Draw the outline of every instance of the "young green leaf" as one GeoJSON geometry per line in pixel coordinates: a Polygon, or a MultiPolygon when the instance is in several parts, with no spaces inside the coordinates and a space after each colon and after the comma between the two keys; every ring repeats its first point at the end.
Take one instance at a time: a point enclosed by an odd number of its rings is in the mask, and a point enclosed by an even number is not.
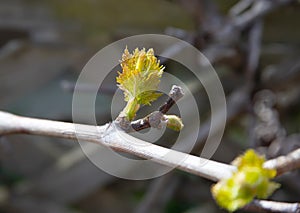
{"type": "Polygon", "coordinates": [[[247,150],[244,155],[238,157],[231,163],[237,167],[237,171],[228,179],[221,180],[216,184],[212,188],[212,193],[217,203],[222,207],[230,211],[234,211],[244,206],[250,202],[255,198],[253,197],[262,198],[266,198],[272,194],[280,185],[277,183],[270,181],[270,179],[276,177],[276,170],[266,169],[262,167],[265,161],[265,157],[256,154],[254,150],[247,150]]]}
{"type": "Polygon", "coordinates": [[[164,68],[157,59],[154,54],[153,49],[149,49],[146,53],[145,49],[139,50],[137,47],[131,55],[126,47],[124,51],[121,62],[122,71],[116,79],[119,87],[124,93],[125,100],[127,104],[122,113],[130,121],[134,118],[141,104],[146,105],[150,105],[150,103],[158,98],[161,94],[156,91],[160,82],[160,79],[163,73],[164,68]]]}

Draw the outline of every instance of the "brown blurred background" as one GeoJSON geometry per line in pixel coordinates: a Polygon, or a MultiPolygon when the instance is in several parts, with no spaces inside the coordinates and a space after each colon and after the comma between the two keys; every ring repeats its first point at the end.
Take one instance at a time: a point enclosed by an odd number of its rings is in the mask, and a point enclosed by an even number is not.
{"type": "MultiPolygon", "coordinates": [[[[300,145],[300,33],[300,6],[298,1],[270,0],[214,1],[206,0],[125,0],[121,1],[107,0],[0,0],[0,109],[21,115],[72,122],[72,87],[83,67],[97,51],[114,41],[132,35],[148,33],[168,34],[190,42],[204,53],[214,66],[222,81],[227,98],[228,110],[228,122],[222,143],[213,159],[228,163],[250,146],[270,158],[285,154],[296,148],[300,145]]],[[[160,213],[224,212],[218,208],[210,194],[211,182],[196,176],[177,171],[153,180],[141,181],[122,180],[109,175],[95,167],[84,155],[76,142],[37,136],[15,135],[0,137],[0,212],[6,213],[17,212],[85,213],[112,212],[160,213]]],[[[195,84],[193,76],[186,73],[183,67],[171,61],[165,61],[169,71],[193,86],[193,93],[197,99],[202,120],[198,142],[193,154],[200,153],[204,141],[207,135],[206,127],[209,123],[209,106],[205,91],[195,84]]],[[[270,198],[281,201],[299,201],[300,193],[299,172],[295,171],[278,179],[283,187],[270,198]]],[[[110,121],[110,104],[116,85],[109,80],[97,101],[97,117],[100,124],[110,121]]],[[[165,138],[175,137],[173,133],[168,133],[165,138]]]]}

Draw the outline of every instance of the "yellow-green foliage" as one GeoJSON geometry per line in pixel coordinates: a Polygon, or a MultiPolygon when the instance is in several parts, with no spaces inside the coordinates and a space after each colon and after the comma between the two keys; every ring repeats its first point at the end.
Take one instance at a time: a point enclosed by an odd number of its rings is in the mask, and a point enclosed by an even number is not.
{"type": "Polygon", "coordinates": [[[216,184],[212,188],[212,193],[216,201],[221,207],[226,209],[229,211],[234,211],[244,206],[250,202],[255,198],[253,197],[262,198],[266,198],[272,194],[280,185],[274,182],[271,182],[270,179],[276,177],[276,170],[272,170],[263,168],[263,165],[265,161],[265,157],[256,154],[254,150],[247,150],[244,155],[238,157],[231,163],[237,167],[237,171],[228,179],[221,180],[216,184]]]}
{"type": "Polygon", "coordinates": [[[126,48],[123,54],[121,62],[122,71],[117,78],[117,82],[120,89],[123,90],[125,98],[127,105],[123,111],[124,114],[128,119],[130,121],[134,118],[141,104],[148,105],[153,101],[157,99],[161,94],[156,91],[159,85],[161,76],[162,76],[164,68],[159,62],[155,56],[153,49],[149,49],[146,53],[145,49],[139,50],[137,47],[131,55],[127,48],[126,48]]]}

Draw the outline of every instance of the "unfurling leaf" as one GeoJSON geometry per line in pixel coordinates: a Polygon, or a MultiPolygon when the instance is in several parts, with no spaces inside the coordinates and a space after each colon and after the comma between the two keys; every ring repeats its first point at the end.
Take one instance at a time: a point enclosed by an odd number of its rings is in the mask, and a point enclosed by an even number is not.
{"type": "Polygon", "coordinates": [[[137,47],[131,55],[126,47],[124,51],[121,62],[122,71],[116,79],[119,87],[124,92],[125,100],[127,103],[127,105],[123,111],[124,116],[130,121],[134,118],[138,109],[141,104],[146,105],[150,105],[150,103],[158,98],[161,94],[156,91],[160,82],[160,79],[163,73],[164,68],[157,59],[154,54],[153,49],[149,49],[146,53],[145,49],[139,50],[137,47]]]}
{"type": "Polygon", "coordinates": [[[231,163],[237,167],[237,171],[228,179],[221,180],[216,184],[212,188],[212,193],[217,203],[222,207],[230,211],[234,211],[244,206],[250,202],[255,198],[253,197],[262,198],[266,198],[272,194],[280,185],[277,183],[270,181],[270,179],[276,177],[276,170],[262,168],[265,161],[265,157],[256,154],[254,150],[247,150],[244,155],[238,157],[231,163]]]}

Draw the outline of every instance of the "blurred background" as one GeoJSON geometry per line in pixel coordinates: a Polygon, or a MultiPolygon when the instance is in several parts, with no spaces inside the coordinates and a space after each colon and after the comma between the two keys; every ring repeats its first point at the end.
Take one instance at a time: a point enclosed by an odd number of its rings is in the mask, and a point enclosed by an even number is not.
{"type": "MultiPolygon", "coordinates": [[[[250,147],[270,158],[286,154],[300,145],[300,8],[299,0],[230,0],[226,1],[218,0],[126,0],[120,1],[106,0],[0,0],[0,109],[21,115],[72,122],[72,91],[77,78],[85,64],[98,50],[119,39],[138,34],[153,33],[170,35],[187,41],[203,52],[213,65],[221,79],[227,98],[227,125],[222,142],[212,159],[228,163],[245,150],[250,147]]],[[[62,213],[133,212],[139,213],[156,212],[176,213],[211,212],[224,212],[214,202],[210,192],[212,182],[196,176],[175,170],[168,174],[152,180],[138,181],[122,180],[109,175],[97,168],[84,156],[77,142],[46,137],[22,135],[0,137],[0,212],[7,213],[29,212],[62,213]]],[[[197,143],[192,153],[199,154],[208,133],[210,113],[209,103],[201,84],[182,66],[172,61],[163,60],[168,72],[177,76],[189,85],[199,105],[201,124],[197,143]]],[[[97,99],[97,119],[101,125],[111,120],[110,107],[113,95],[117,88],[114,81],[116,73],[112,73],[104,83],[97,99]]],[[[291,202],[299,201],[300,193],[299,170],[277,178],[283,186],[270,199],[291,202]]],[[[162,141],[172,141],[177,135],[170,131],[165,134],[162,141]]],[[[150,110],[156,109],[167,97],[162,97],[150,110]]],[[[83,89],[88,95],[89,85],[83,85],[83,89]]],[[[171,144],[160,143],[167,147],[171,144]]]]}

